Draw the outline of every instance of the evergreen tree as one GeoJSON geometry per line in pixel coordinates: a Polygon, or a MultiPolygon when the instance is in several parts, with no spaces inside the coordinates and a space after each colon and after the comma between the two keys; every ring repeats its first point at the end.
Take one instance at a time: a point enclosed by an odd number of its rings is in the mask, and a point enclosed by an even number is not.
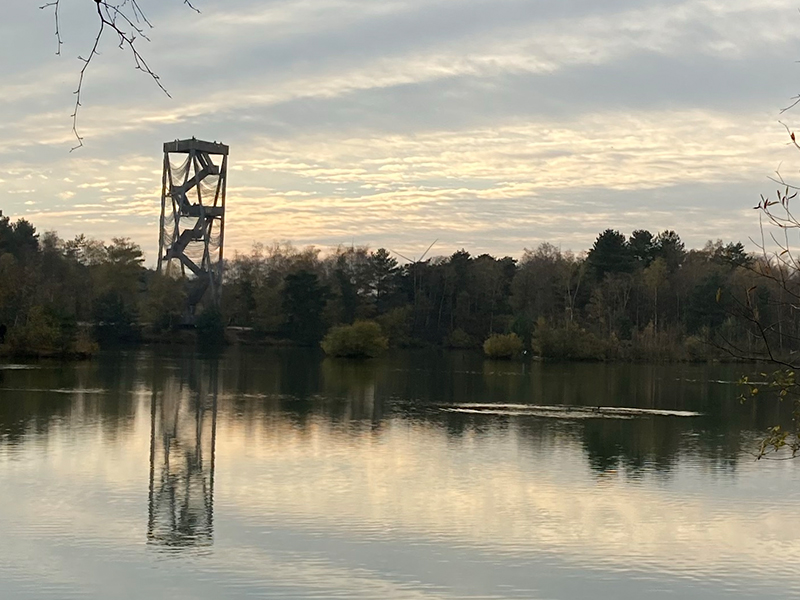
{"type": "Polygon", "coordinates": [[[607,229],[599,235],[587,257],[587,261],[591,271],[597,281],[601,281],[608,273],[626,273],[631,271],[633,266],[633,255],[624,235],[615,230],[607,229]]]}
{"type": "Polygon", "coordinates": [[[646,230],[635,230],[630,237],[629,244],[631,254],[636,262],[643,267],[648,267],[655,257],[656,246],[654,237],[652,233],[646,230]]]}
{"type": "Polygon", "coordinates": [[[658,234],[655,244],[655,256],[663,259],[666,264],[668,269],[673,272],[681,266],[686,254],[684,245],[677,233],[671,230],[666,230],[658,234]]]}
{"type": "Polygon", "coordinates": [[[377,312],[382,314],[396,303],[400,285],[400,270],[396,259],[392,257],[386,249],[381,248],[369,255],[370,274],[377,312]]]}
{"type": "Polygon", "coordinates": [[[327,287],[321,284],[317,275],[308,271],[302,270],[285,276],[282,298],[282,303],[285,316],[285,331],[289,339],[305,345],[315,345],[321,340],[325,332],[322,316],[329,294],[327,287]]]}

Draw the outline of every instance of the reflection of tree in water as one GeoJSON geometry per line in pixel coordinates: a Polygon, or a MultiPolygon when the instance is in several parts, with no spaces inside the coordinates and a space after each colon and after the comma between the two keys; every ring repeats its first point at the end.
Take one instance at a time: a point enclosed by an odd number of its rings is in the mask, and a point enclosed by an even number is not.
{"type": "Polygon", "coordinates": [[[583,424],[582,442],[590,467],[594,470],[600,472],[623,470],[629,475],[634,477],[646,471],[668,472],[677,464],[680,454],[683,449],[682,442],[683,435],[692,429],[693,424],[689,421],[666,417],[647,417],[629,420],[603,419],[588,421],[583,424]]]}
{"type": "Polygon", "coordinates": [[[738,389],[727,367],[584,364],[568,363],[530,364],[484,361],[482,365],[439,365],[431,360],[431,368],[421,368],[416,376],[393,382],[407,396],[432,397],[431,408],[425,415],[425,419],[439,421],[452,437],[504,430],[513,431],[527,445],[554,449],[567,441],[581,445],[590,468],[598,473],[616,471],[634,478],[646,473],[669,474],[686,456],[702,456],[718,472],[734,472],[744,452],[758,443],[753,431],[786,417],[786,410],[774,402],[742,406],[737,399],[738,389]],[[501,411],[508,404],[588,407],[615,406],[700,412],[703,417],[687,418],[642,415],[631,419],[607,418],[546,418],[500,414],[475,414],[438,411],[435,398],[450,399],[442,402],[496,404],[501,411]]]}
{"type": "Polygon", "coordinates": [[[329,417],[335,421],[345,422],[360,421],[364,422],[369,421],[373,428],[379,428],[384,415],[384,407],[379,395],[376,395],[376,390],[381,373],[380,363],[373,361],[362,361],[326,358],[322,364],[322,371],[326,394],[347,400],[329,408],[329,417]]]}
{"type": "Polygon", "coordinates": [[[208,373],[204,372],[201,365],[192,368],[187,383],[173,378],[166,380],[159,394],[154,385],[151,400],[151,433],[148,543],[174,548],[209,546],[213,543],[213,502],[215,446],[218,387],[217,365],[213,362],[208,373]]]}

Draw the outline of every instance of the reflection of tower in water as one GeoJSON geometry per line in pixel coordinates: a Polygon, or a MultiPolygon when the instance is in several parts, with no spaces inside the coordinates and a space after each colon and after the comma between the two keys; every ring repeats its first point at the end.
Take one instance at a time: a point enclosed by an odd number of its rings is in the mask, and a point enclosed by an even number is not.
{"type": "Polygon", "coordinates": [[[216,364],[210,372],[190,379],[190,385],[172,378],[166,381],[160,393],[153,389],[151,400],[151,433],[148,543],[178,549],[183,548],[209,546],[213,544],[213,502],[215,446],[218,386],[216,364]]]}

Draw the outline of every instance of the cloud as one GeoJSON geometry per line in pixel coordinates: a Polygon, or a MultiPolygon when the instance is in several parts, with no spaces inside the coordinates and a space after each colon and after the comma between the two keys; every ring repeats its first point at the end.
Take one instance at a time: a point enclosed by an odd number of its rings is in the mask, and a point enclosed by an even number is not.
{"type": "Polygon", "coordinates": [[[793,35],[795,8],[788,0],[766,2],[691,0],[529,2],[520,0],[400,0],[377,3],[363,0],[229,1],[205,0],[200,16],[172,1],[150,6],[153,42],[142,47],[174,97],[167,98],[108,40],[89,73],[79,124],[88,146],[71,155],[70,91],[80,63],[69,61],[93,37],[92,23],[80,9],[64,10],[64,57],[54,58],[49,15],[16,4],[0,27],[0,104],[7,116],[1,126],[5,214],[36,218],[40,228],[56,227],[64,234],[112,235],[95,220],[115,216],[113,235],[131,235],[153,255],[157,231],[146,233],[159,214],[161,142],[192,135],[225,141],[232,147],[227,242],[231,250],[248,248],[254,240],[290,239],[324,246],[356,239],[374,246],[415,247],[439,238],[446,253],[465,240],[480,250],[517,255],[534,241],[548,239],[576,249],[586,248],[600,228],[674,227],[692,245],[703,244],[705,236],[747,238],[757,225],[748,210],[776,166],[794,158],[786,149],[777,111],[795,91],[790,75],[800,47],[793,35]],[[36,199],[35,212],[23,203],[36,199]]]}

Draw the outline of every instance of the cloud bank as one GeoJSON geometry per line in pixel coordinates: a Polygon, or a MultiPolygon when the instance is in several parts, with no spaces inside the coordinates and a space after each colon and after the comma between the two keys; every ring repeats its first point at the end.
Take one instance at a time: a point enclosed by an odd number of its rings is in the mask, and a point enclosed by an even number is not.
{"type": "Polygon", "coordinates": [[[85,232],[96,237],[129,236],[146,248],[150,262],[155,261],[162,141],[193,136],[222,141],[232,146],[229,198],[228,253],[275,239],[324,246],[353,243],[389,247],[411,256],[436,239],[440,254],[460,248],[514,255],[544,240],[577,250],[588,248],[599,229],[675,228],[691,246],[712,238],[745,239],[756,232],[755,199],[774,187],[766,177],[779,166],[790,177],[797,157],[788,149],[778,113],[794,93],[795,59],[800,56],[797,7],[787,0],[762,1],[660,0],[635,1],[389,0],[201,1],[199,16],[176,1],[141,3],[156,26],[143,50],[174,98],[166,98],[108,38],[89,74],[79,123],[87,146],[70,154],[72,94],[81,63],[71,58],[88,51],[94,34],[90,11],[66,5],[62,11],[63,56],[56,58],[51,16],[31,2],[15,3],[0,26],[0,110],[2,209],[8,215],[27,218],[66,237],[85,232]]]}

